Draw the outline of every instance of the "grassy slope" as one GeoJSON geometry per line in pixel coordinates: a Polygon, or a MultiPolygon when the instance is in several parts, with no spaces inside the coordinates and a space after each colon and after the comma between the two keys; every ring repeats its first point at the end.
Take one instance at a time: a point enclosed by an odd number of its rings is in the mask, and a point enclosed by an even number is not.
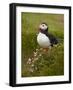
{"type": "Polygon", "coordinates": [[[64,35],[64,24],[63,17],[65,16],[61,15],[47,14],[40,14],[36,13],[38,14],[30,13],[22,13],[22,74],[23,78],[25,75],[25,77],[30,76],[44,76],[45,74],[45,76],[49,75],[47,76],[59,75],[63,75],[64,73],[64,47],[63,43],[64,35]],[[60,39],[61,39],[60,42],[57,46],[56,48],[55,46],[50,50],[46,53],[47,54],[41,52],[40,50],[40,46],[37,43],[36,39],[38,31],[38,27],[41,22],[45,22],[47,23],[49,28],[49,32],[50,32],[54,35],[60,39]],[[36,49],[38,49],[38,54],[37,56],[38,60],[33,63],[30,64],[27,64],[28,59],[33,57],[33,52],[36,52],[36,49]],[[39,57],[39,56],[40,52],[42,56],[39,57]],[[32,73],[30,70],[31,68],[33,71],[32,73]],[[31,67],[32,65],[33,64],[33,67],[31,67]]]}

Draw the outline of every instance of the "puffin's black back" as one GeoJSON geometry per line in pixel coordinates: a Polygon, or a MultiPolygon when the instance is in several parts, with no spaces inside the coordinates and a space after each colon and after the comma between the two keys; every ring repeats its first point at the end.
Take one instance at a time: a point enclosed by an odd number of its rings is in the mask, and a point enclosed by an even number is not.
{"type": "Polygon", "coordinates": [[[45,35],[48,36],[49,40],[50,38],[51,46],[53,46],[53,44],[57,44],[58,42],[57,38],[51,34],[47,32],[46,31],[45,35]]]}
{"type": "Polygon", "coordinates": [[[44,32],[42,29],[42,33],[44,33],[50,40],[51,46],[53,46],[53,45],[58,43],[58,42],[57,38],[53,35],[49,33],[47,33],[49,32],[45,30],[44,32]]]}

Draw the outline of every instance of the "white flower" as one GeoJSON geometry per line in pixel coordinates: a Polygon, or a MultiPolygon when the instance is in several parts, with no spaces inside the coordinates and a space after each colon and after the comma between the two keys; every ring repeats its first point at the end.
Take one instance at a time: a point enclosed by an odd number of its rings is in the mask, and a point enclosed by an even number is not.
{"type": "Polygon", "coordinates": [[[35,71],[36,70],[39,68],[35,67],[35,71]]]}
{"type": "Polygon", "coordinates": [[[27,61],[27,64],[31,64],[31,62],[27,61]]]}
{"type": "Polygon", "coordinates": [[[27,62],[27,64],[31,64],[32,59],[30,57],[27,62]]]}
{"type": "Polygon", "coordinates": [[[39,54],[40,58],[42,55],[43,54],[39,54]]]}
{"type": "Polygon", "coordinates": [[[35,50],[38,51],[38,49],[35,50]]]}
{"type": "Polygon", "coordinates": [[[36,57],[37,56],[37,52],[34,52],[34,56],[36,57]]]}
{"type": "Polygon", "coordinates": [[[30,65],[33,67],[34,67],[34,64],[30,65]]]}
{"type": "Polygon", "coordinates": [[[27,60],[31,62],[31,58],[30,58],[27,60]]]}
{"type": "Polygon", "coordinates": [[[38,57],[33,59],[36,61],[37,59],[38,61],[38,57]]]}
{"type": "Polygon", "coordinates": [[[54,45],[54,47],[57,47],[57,45],[54,45]]]}
{"type": "Polygon", "coordinates": [[[28,70],[31,72],[35,71],[31,68],[28,70]]]}

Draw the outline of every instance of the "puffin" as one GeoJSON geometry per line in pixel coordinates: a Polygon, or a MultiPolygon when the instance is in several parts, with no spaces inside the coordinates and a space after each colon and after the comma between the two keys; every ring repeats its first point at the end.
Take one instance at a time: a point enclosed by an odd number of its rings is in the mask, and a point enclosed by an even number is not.
{"type": "Polygon", "coordinates": [[[41,23],[39,26],[39,32],[37,36],[37,42],[39,45],[41,47],[45,49],[46,49],[46,52],[50,46],[52,47],[57,44],[58,44],[58,41],[56,37],[50,33],[49,32],[47,23],[41,23]]]}

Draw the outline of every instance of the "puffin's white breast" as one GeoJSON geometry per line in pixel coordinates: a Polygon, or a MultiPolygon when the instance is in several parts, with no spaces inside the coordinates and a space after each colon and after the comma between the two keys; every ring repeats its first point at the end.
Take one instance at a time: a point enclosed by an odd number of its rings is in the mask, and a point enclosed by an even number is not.
{"type": "Polygon", "coordinates": [[[37,37],[37,41],[40,46],[45,48],[50,46],[50,41],[48,37],[44,34],[40,32],[37,37]]]}

